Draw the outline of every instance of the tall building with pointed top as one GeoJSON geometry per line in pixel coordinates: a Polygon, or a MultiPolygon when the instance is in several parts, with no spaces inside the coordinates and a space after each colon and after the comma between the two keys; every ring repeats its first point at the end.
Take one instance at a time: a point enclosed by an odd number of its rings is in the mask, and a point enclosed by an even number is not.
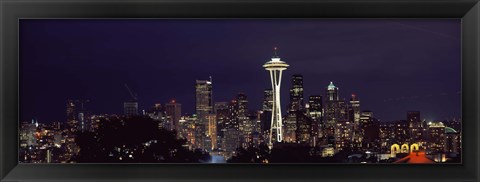
{"type": "Polygon", "coordinates": [[[356,123],[359,123],[360,119],[360,102],[356,94],[352,94],[349,103],[349,121],[356,123]]]}
{"type": "Polygon", "coordinates": [[[325,116],[324,114],[325,120],[325,126],[327,127],[331,127],[335,126],[335,122],[340,120],[340,107],[339,92],[339,88],[334,85],[332,81],[326,88],[325,103],[325,116]]]}
{"type": "Polygon", "coordinates": [[[325,102],[324,121],[323,129],[324,138],[327,139],[329,144],[333,144],[335,131],[335,127],[337,127],[337,122],[345,122],[348,120],[347,115],[347,106],[344,100],[339,100],[339,88],[334,85],[332,81],[326,88],[325,102]]]}
{"type": "Polygon", "coordinates": [[[279,142],[283,141],[282,126],[283,128],[282,120],[280,100],[280,90],[282,74],[283,71],[286,70],[289,65],[285,62],[281,60],[277,53],[277,49],[278,48],[274,47],[275,53],[271,60],[265,63],[263,66],[270,73],[271,85],[272,83],[273,96],[272,117],[271,124],[269,140],[268,144],[271,149],[274,141],[279,142]]]}
{"type": "Polygon", "coordinates": [[[361,142],[363,138],[363,134],[360,121],[360,102],[358,99],[356,94],[351,94],[351,98],[348,104],[348,121],[352,123],[353,123],[353,142],[354,148],[360,148],[362,147],[361,142]]]}
{"type": "Polygon", "coordinates": [[[78,103],[79,107],[76,110],[76,121],[78,121],[78,125],[77,128],[78,130],[83,132],[86,131],[91,131],[92,129],[92,123],[90,119],[90,114],[85,107],[85,104],[89,103],[91,101],[87,99],[78,99],[73,102],[78,103]]]}
{"type": "Polygon", "coordinates": [[[329,101],[338,101],[339,99],[339,88],[334,85],[333,82],[329,82],[331,83],[327,86],[326,93],[326,100],[329,101]]]}

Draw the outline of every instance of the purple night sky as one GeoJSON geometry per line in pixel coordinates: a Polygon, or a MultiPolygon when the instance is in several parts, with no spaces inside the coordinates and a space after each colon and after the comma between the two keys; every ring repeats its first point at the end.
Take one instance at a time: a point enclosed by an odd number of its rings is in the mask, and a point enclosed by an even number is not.
{"type": "Polygon", "coordinates": [[[331,80],[339,89],[341,98],[349,99],[352,93],[356,93],[361,103],[361,110],[372,110],[375,116],[382,121],[406,119],[406,112],[410,110],[421,110],[421,118],[440,120],[461,116],[461,19],[355,20],[351,19],[307,20],[215,20],[157,19],[49,20],[20,20],[20,121],[28,121],[35,117],[41,122],[66,121],[66,103],[69,98],[76,99],[86,98],[92,101],[85,106],[93,113],[122,114],[124,101],[130,98],[123,84],[127,83],[139,97],[139,110],[148,109],[155,103],[164,104],[174,97],[182,106],[182,113],[194,113],[194,84],[196,79],[207,79],[213,77],[214,102],[231,101],[239,91],[248,95],[249,109],[261,109],[264,89],[271,87],[269,75],[261,66],[273,56],[273,47],[279,47],[279,56],[290,65],[282,80],[281,101],[284,114],[289,100],[289,93],[291,74],[302,74],[304,78],[304,96],[307,101],[309,95],[324,95],[325,89],[331,80]]]}

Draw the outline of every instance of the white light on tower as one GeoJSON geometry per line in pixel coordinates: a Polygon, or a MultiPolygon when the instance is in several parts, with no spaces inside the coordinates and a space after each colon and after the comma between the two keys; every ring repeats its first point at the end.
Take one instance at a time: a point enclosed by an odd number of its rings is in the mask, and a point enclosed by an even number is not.
{"type": "Polygon", "coordinates": [[[273,133],[275,132],[276,141],[280,143],[283,139],[282,134],[282,120],[280,100],[280,88],[282,75],[282,71],[287,69],[289,65],[284,62],[280,60],[280,58],[277,54],[277,47],[274,48],[275,53],[271,60],[267,62],[262,66],[270,73],[273,95],[272,113],[271,124],[269,142],[269,147],[272,148],[273,144],[272,142],[273,138],[273,133]]]}

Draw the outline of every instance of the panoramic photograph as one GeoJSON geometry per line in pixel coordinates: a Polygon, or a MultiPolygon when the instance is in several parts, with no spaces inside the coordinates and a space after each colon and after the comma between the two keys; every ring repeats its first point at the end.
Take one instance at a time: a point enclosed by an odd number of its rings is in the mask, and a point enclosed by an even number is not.
{"type": "Polygon", "coordinates": [[[440,164],[462,163],[461,19],[19,19],[19,118],[18,163],[133,163],[276,164],[307,163],[346,164],[440,164]]]}

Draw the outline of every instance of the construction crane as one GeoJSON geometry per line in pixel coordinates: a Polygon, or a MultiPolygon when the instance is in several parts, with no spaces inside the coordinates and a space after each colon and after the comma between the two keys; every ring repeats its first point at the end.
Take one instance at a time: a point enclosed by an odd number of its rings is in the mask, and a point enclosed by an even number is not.
{"type": "Polygon", "coordinates": [[[137,101],[137,95],[133,93],[126,83],[125,82],[125,86],[133,100],[133,101],[137,101]]]}

